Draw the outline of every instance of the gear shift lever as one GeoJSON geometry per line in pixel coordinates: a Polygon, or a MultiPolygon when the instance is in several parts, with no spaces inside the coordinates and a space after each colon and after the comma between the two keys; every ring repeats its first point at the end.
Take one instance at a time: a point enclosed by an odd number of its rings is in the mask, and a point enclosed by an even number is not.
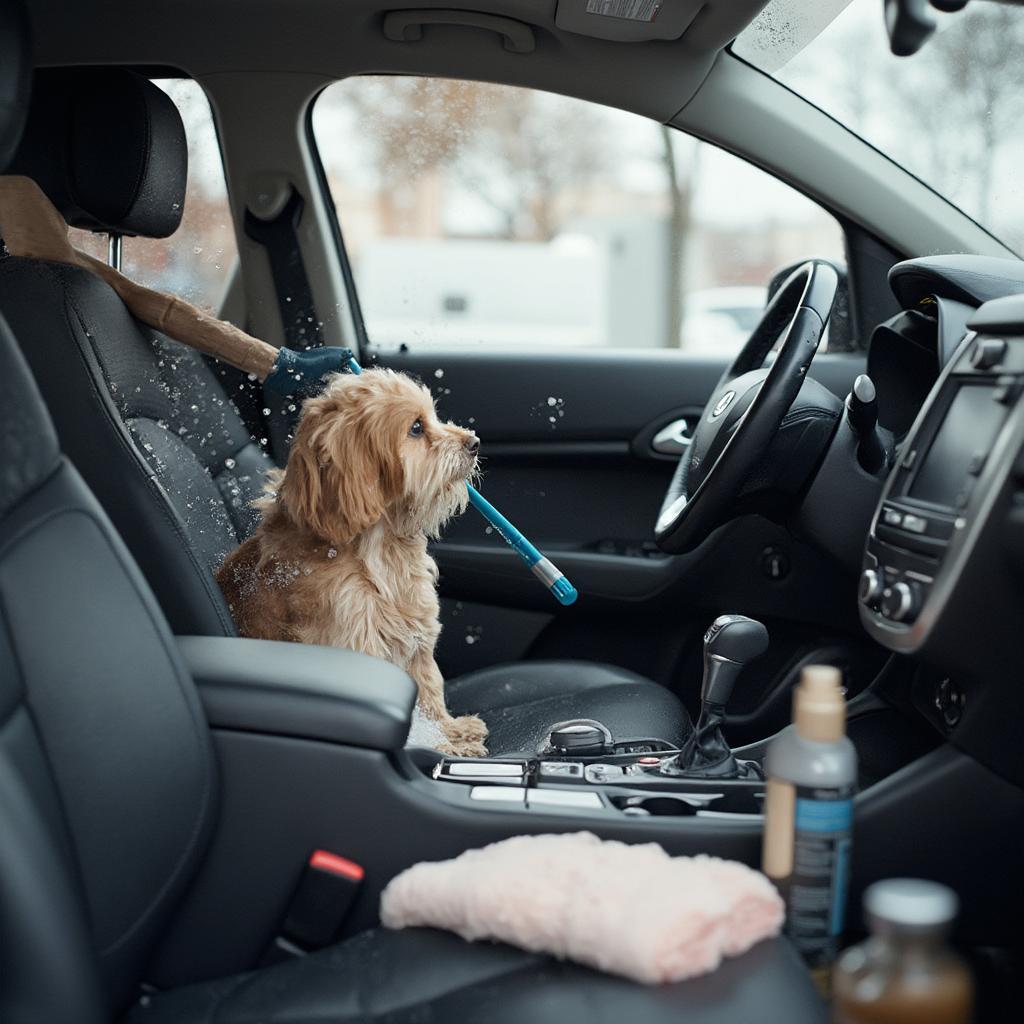
{"type": "Polygon", "coordinates": [[[711,778],[738,778],[745,774],[722,735],[721,726],[725,716],[725,708],[737,678],[748,663],[764,654],[769,644],[768,631],[762,623],[741,615],[722,615],[715,620],[704,636],[704,672],[701,693],[701,710],[696,729],[674,760],[666,764],[663,769],[672,774],[711,778]]]}

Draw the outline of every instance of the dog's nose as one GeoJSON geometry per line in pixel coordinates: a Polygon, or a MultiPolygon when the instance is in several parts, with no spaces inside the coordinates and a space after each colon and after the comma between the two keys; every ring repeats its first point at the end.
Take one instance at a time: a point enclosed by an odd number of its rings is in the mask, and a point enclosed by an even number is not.
{"type": "Polygon", "coordinates": [[[464,442],[464,447],[469,454],[474,456],[478,454],[480,447],[480,440],[475,434],[471,434],[464,442]]]}

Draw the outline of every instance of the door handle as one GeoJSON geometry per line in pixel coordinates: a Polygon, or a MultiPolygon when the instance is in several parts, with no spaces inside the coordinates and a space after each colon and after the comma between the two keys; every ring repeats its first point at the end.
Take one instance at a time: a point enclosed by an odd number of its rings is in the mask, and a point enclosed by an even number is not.
{"type": "Polygon", "coordinates": [[[687,449],[692,442],[692,432],[689,421],[685,418],[680,418],[670,423],[657,432],[651,442],[652,450],[660,454],[673,455],[680,455],[687,449]]]}

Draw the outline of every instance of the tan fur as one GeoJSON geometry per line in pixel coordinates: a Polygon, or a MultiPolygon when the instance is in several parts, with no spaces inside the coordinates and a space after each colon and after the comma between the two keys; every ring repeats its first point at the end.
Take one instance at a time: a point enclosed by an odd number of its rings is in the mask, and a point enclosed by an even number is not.
{"type": "Polygon", "coordinates": [[[451,717],[445,705],[442,676],[433,657],[439,631],[436,565],[427,552],[427,537],[436,537],[447,520],[467,507],[466,479],[476,469],[476,456],[465,447],[476,438],[471,432],[438,420],[429,391],[406,376],[378,368],[358,375],[334,375],[322,395],[305,402],[285,470],[271,472],[258,530],[226,559],[217,577],[242,636],[335,646],[379,656],[405,669],[417,684],[421,711],[441,725],[447,739],[445,753],[482,757],[487,728],[477,716],[451,717]],[[410,428],[419,419],[424,435],[410,437],[410,428]]]}

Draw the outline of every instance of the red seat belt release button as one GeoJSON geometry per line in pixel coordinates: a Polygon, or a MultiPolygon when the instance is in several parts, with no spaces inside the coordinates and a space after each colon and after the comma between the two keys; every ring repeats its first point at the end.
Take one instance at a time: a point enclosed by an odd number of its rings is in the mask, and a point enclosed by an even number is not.
{"type": "Polygon", "coordinates": [[[316,850],[311,855],[290,903],[281,931],[281,937],[304,950],[318,949],[328,945],[335,939],[357,895],[365,874],[364,869],[357,863],[325,850],[316,850]]]}

